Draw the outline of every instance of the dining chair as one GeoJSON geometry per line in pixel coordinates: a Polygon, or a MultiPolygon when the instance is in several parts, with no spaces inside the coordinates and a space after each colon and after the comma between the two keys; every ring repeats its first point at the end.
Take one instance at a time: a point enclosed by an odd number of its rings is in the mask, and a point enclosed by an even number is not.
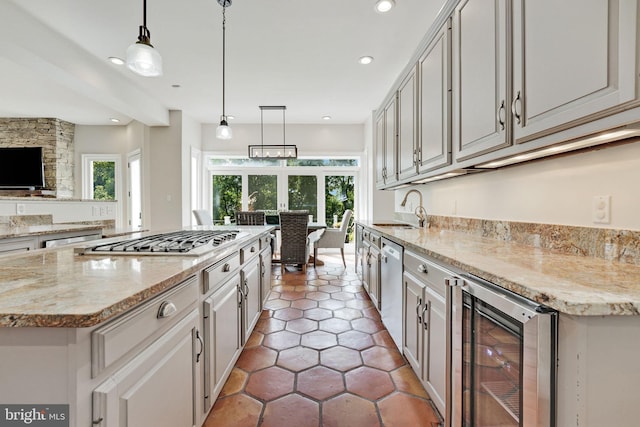
{"type": "Polygon", "coordinates": [[[236,211],[236,225],[265,225],[265,213],[261,211],[236,211]]]}
{"type": "Polygon", "coordinates": [[[346,263],[344,253],[344,247],[349,224],[353,212],[349,208],[344,212],[341,223],[340,228],[327,228],[323,234],[314,245],[314,259],[317,259],[318,249],[321,248],[340,248],[343,264],[346,268],[346,263]]]}
{"type": "Polygon", "coordinates": [[[192,211],[196,219],[197,225],[213,225],[213,220],[208,210],[202,209],[197,209],[192,211]]]}
{"type": "Polygon", "coordinates": [[[310,253],[308,235],[308,211],[299,211],[297,212],[288,211],[284,212],[280,212],[280,258],[282,275],[285,273],[285,264],[291,264],[302,265],[302,269],[306,274],[306,267],[310,253]]]}

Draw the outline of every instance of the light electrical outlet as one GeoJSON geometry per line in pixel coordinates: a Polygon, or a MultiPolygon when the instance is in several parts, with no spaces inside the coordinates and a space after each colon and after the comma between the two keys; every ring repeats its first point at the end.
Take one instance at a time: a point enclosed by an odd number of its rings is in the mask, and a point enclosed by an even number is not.
{"type": "Polygon", "coordinates": [[[600,224],[609,224],[611,220],[611,196],[608,195],[604,196],[594,196],[592,206],[592,222],[600,224]]]}
{"type": "Polygon", "coordinates": [[[25,205],[21,203],[17,203],[16,206],[16,214],[19,215],[24,215],[25,213],[25,205]]]}

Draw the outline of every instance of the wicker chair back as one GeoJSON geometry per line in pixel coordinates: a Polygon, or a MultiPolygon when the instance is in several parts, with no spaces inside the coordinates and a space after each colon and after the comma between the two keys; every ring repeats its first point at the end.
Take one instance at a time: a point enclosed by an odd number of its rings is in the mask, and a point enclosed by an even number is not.
{"type": "Polygon", "coordinates": [[[236,225],[265,225],[265,213],[261,211],[236,211],[236,225]]]}
{"type": "Polygon", "coordinates": [[[289,212],[280,212],[280,224],[281,240],[280,257],[282,265],[289,264],[301,264],[306,272],[306,266],[309,256],[309,250],[307,237],[308,235],[308,211],[289,212]]]}

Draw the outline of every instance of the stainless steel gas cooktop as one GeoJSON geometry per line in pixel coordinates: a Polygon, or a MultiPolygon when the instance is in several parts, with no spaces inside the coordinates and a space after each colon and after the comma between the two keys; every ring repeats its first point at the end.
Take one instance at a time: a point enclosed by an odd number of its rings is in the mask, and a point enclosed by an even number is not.
{"type": "Polygon", "coordinates": [[[183,230],[174,232],[164,233],[100,244],[76,249],[77,253],[88,255],[103,255],[107,254],[130,255],[169,255],[200,256],[236,239],[239,235],[244,234],[237,230],[183,230]]]}

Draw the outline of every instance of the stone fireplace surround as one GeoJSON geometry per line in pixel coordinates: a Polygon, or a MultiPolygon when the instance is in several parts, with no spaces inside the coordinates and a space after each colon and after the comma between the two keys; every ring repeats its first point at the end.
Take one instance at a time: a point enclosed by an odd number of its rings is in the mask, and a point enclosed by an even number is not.
{"type": "Polygon", "coordinates": [[[0,118],[0,147],[43,147],[45,183],[45,189],[51,191],[56,198],[73,198],[74,186],[74,144],[75,124],[53,118],[0,118]]]}

